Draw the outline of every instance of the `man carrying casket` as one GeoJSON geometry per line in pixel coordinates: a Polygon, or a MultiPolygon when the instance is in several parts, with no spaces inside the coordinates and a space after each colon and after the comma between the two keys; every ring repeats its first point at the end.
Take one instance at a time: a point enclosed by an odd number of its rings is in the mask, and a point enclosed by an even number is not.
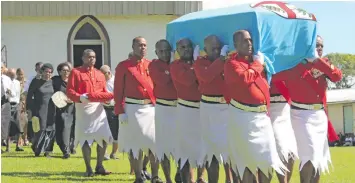
{"type": "Polygon", "coordinates": [[[239,30],[233,34],[234,45],[236,49],[236,53],[227,61],[224,68],[225,80],[227,87],[227,91],[231,98],[229,109],[228,136],[229,153],[231,161],[231,166],[235,172],[239,172],[243,182],[251,182],[256,179],[253,173],[258,169],[258,174],[259,182],[270,182],[271,178],[272,168],[282,175],[286,168],[280,159],[277,152],[273,130],[270,117],[267,115],[270,101],[269,86],[266,80],[266,75],[264,69],[264,57],[262,53],[253,56],[253,46],[251,37],[248,31],[244,30],[239,30]]]}

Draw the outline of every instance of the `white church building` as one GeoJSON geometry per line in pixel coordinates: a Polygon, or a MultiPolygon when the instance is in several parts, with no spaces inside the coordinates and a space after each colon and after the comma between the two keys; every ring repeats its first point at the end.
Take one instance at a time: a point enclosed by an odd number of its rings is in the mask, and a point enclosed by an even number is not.
{"type": "Polygon", "coordinates": [[[151,59],[155,58],[154,47],[157,40],[165,38],[166,32],[166,24],[178,17],[185,14],[197,11],[202,10],[202,1],[109,1],[10,1],[1,1],[1,28],[2,60],[7,62],[8,67],[17,68],[23,68],[27,76],[34,74],[34,66],[36,62],[50,63],[55,67],[60,63],[66,61],[71,61],[75,66],[82,65],[81,57],[83,50],[89,48],[93,49],[97,55],[97,68],[106,63],[114,70],[117,64],[128,57],[128,53],[132,51],[132,39],[137,36],[141,36],[145,37],[148,43],[148,53],[147,57],[151,59]]]}

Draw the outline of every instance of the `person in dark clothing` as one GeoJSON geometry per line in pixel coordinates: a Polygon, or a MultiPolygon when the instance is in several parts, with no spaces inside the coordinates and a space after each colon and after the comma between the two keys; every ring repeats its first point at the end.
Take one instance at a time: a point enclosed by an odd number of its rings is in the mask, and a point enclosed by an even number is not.
{"type": "Polygon", "coordinates": [[[26,101],[27,107],[32,117],[32,124],[34,133],[34,137],[32,143],[32,149],[35,154],[35,156],[39,156],[41,152],[45,152],[45,157],[50,157],[50,154],[53,150],[55,131],[55,106],[51,98],[54,92],[53,83],[51,78],[53,71],[53,66],[48,63],[41,66],[41,79],[33,79],[29,87],[26,101]]]}
{"type": "MultiPolygon", "coordinates": [[[[71,137],[73,140],[74,132],[74,126],[75,106],[69,98],[66,102],[67,102],[67,106],[60,108],[56,107],[55,124],[56,122],[56,141],[61,150],[63,154],[63,158],[66,159],[70,157],[70,153],[74,151],[70,143],[71,137]]],[[[66,93],[67,84],[69,75],[71,68],[69,64],[65,63],[62,63],[58,65],[57,69],[59,76],[55,76],[52,78],[53,82],[54,92],[60,91],[66,93]]]]}

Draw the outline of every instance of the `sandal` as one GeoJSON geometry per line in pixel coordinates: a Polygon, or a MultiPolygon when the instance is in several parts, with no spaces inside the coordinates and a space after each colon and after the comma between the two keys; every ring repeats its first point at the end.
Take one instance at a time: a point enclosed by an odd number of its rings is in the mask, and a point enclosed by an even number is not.
{"type": "Polygon", "coordinates": [[[199,178],[196,182],[197,183],[207,183],[203,178],[199,178]]]}

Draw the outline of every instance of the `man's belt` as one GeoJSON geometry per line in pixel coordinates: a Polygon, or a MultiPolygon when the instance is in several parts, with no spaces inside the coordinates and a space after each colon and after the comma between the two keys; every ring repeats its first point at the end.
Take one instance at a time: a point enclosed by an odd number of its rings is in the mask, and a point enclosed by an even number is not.
{"type": "Polygon", "coordinates": [[[103,104],[104,109],[114,109],[114,106],[104,105],[103,104]]]}
{"type": "Polygon", "coordinates": [[[254,106],[250,106],[245,104],[240,103],[232,99],[231,102],[230,102],[233,107],[240,109],[244,111],[251,112],[255,112],[260,113],[267,112],[267,106],[265,105],[254,106]]]}
{"type": "Polygon", "coordinates": [[[157,98],[156,101],[157,105],[158,104],[169,106],[175,106],[176,107],[178,102],[176,101],[178,100],[171,100],[161,99],[157,98]]]}
{"type": "Polygon", "coordinates": [[[305,104],[299,103],[292,101],[291,104],[291,106],[293,106],[297,108],[308,110],[319,110],[324,109],[324,108],[323,104],[305,104]]]}
{"type": "Polygon", "coordinates": [[[136,104],[143,105],[151,104],[152,103],[150,99],[137,99],[126,97],[125,100],[126,103],[136,104]]]}
{"type": "Polygon", "coordinates": [[[270,98],[270,102],[273,103],[282,103],[280,102],[284,103],[282,102],[287,102],[285,98],[281,95],[276,95],[278,96],[271,96],[270,98]]]}
{"type": "Polygon", "coordinates": [[[179,98],[178,101],[178,103],[188,107],[197,108],[201,107],[200,106],[200,102],[193,101],[189,101],[185,100],[179,98]]]}
{"type": "Polygon", "coordinates": [[[224,97],[222,95],[221,97],[217,96],[210,96],[202,95],[201,100],[204,101],[214,103],[226,104],[226,101],[224,97]]]}

